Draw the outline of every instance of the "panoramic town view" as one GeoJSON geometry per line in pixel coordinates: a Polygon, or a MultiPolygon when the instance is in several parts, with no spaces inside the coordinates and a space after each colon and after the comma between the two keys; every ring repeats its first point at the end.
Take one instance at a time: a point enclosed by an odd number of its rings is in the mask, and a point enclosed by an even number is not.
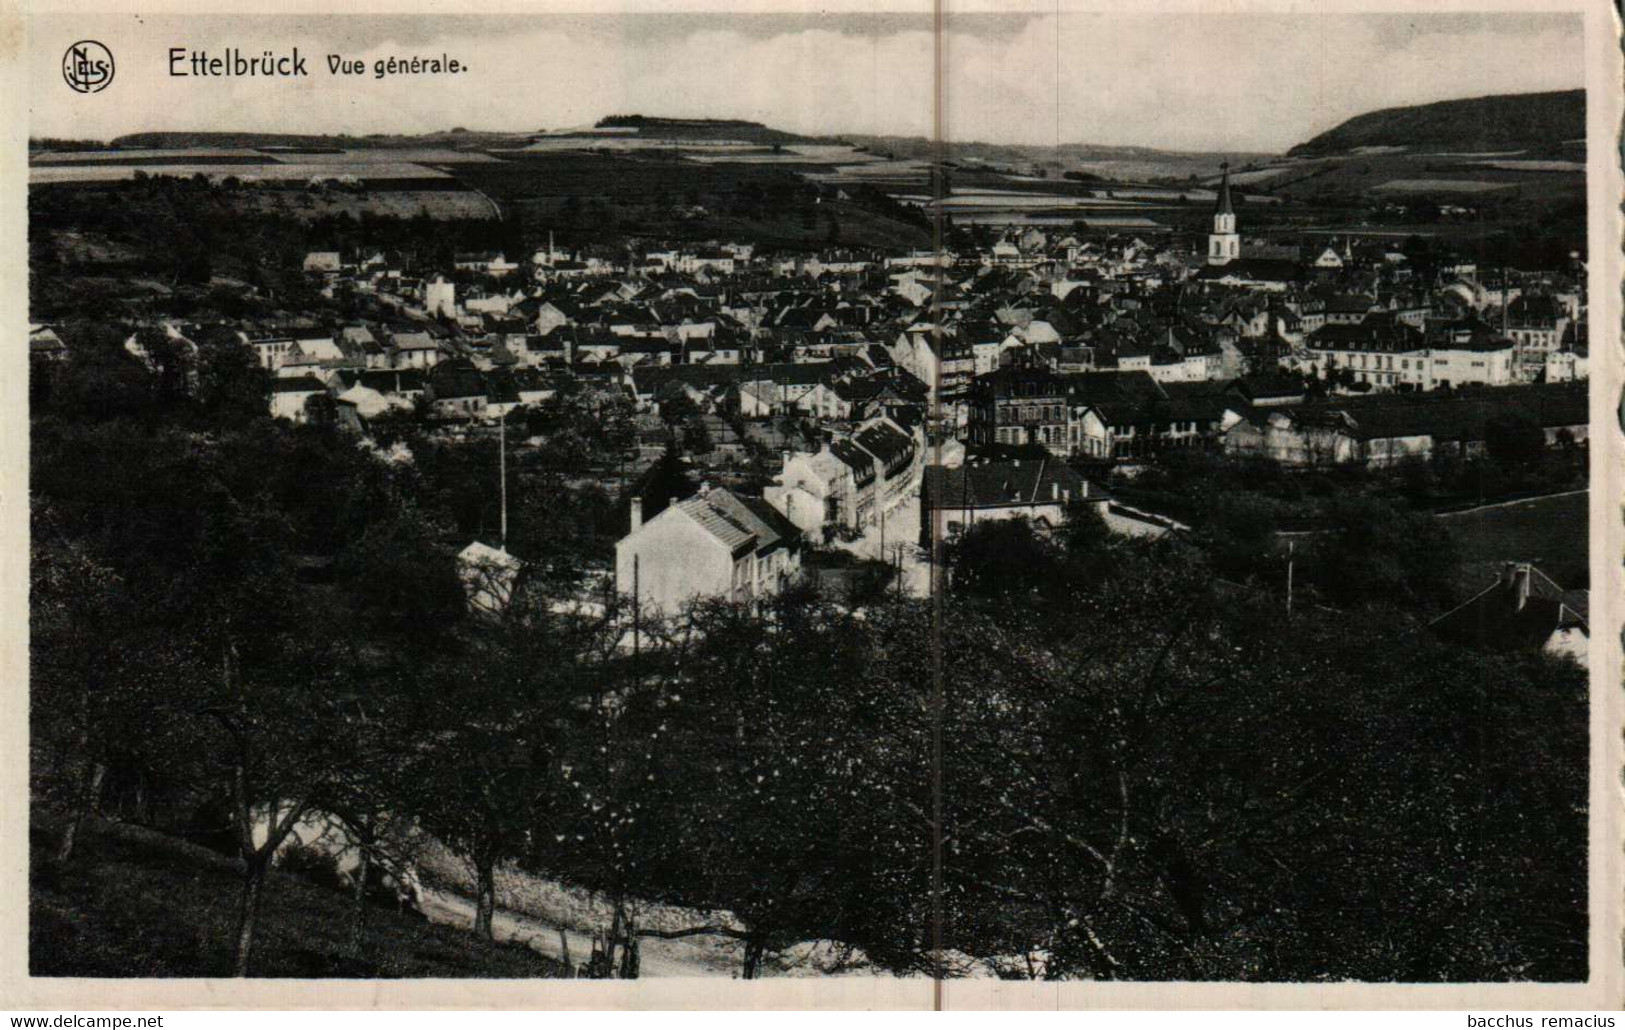
{"type": "Polygon", "coordinates": [[[1439,982],[1583,980],[1587,977],[1588,346],[1584,90],[1495,91],[1443,80],[1412,104],[1367,106],[1292,137],[1205,144],[948,140],[752,118],[611,108],[567,127],[333,134],[239,123],[29,141],[31,557],[30,965],[33,976],[475,978],[902,976],[1024,979],[1439,982]]]}

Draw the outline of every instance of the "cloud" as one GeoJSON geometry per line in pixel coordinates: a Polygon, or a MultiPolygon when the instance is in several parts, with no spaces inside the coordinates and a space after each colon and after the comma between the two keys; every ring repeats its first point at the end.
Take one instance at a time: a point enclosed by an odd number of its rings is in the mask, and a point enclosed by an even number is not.
{"type": "MultiPolygon", "coordinates": [[[[107,138],[132,131],[231,129],[324,133],[418,132],[455,127],[523,131],[589,123],[609,113],[746,118],[802,133],[931,135],[934,117],[934,45],[930,19],[916,15],[733,14],[459,18],[309,17],[40,16],[32,20],[32,134],[107,138]],[[167,75],[168,48],[282,50],[296,45],[308,56],[313,77],[298,81],[176,79],[167,75]],[[68,90],[55,72],[67,44],[88,36],[109,44],[118,59],[118,79],[106,92],[85,97],[68,90]],[[471,66],[460,76],[375,79],[369,66],[379,58],[443,52],[471,66]],[[352,79],[330,79],[323,58],[328,52],[366,59],[369,73],[352,79]]],[[[1584,83],[1580,20],[1564,15],[1068,15],[955,15],[947,20],[945,118],[951,138],[1006,143],[1090,142],[1195,149],[1284,149],[1353,115],[1381,107],[1474,95],[1576,87],[1584,83]]]]}

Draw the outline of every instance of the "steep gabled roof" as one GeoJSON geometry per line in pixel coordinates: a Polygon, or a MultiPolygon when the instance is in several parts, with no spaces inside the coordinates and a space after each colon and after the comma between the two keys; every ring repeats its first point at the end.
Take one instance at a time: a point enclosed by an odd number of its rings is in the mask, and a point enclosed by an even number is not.
{"type": "Polygon", "coordinates": [[[853,437],[855,443],[870,454],[881,461],[883,465],[889,466],[910,453],[913,441],[910,437],[885,421],[878,421],[864,425],[853,437]]]}
{"type": "Polygon", "coordinates": [[[741,497],[726,489],[712,489],[679,502],[671,506],[719,541],[736,557],[753,551],[758,554],[764,554],[781,547],[799,548],[801,531],[760,498],[741,497]]]}
{"type": "Polygon", "coordinates": [[[842,438],[831,442],[830,450],[836,457],[853,470],[855,477],[861,481],[865,481],[875,475],[874,457],[850,440],[842,438]]]}
{"type": "Polygon", "coordinates": [[[312,376],[305,376],[277,378],[271,382],[271,392],[278,394],[305,393],[316,393],[325,391],[326,387],[320,380],[312,376]]]}
{"type": "Polygon", "coordinates": [[[1013,461],[968,463],[959,467],[927,466],[922,485],[922,498],[926,509],[969,507],[993,507],[1055,500],[1056,495],[1069,496],[1075,500],[1086,497],[1097,498],[1102,495],[1088,484],[1081,475],[1064,462],[1051,460],[1021,460],[1013,461]]]}
{"type": "Polygon", "coordinates": [[[1228,163],[1224,163],[1223,168],[1220,188],[1218,194],[1214,211],[1215,215],[1234,215],[1234,208],[1231,195],[1228,163]]]}
{"type": "Polygon", "coordinates": [[[1590,636],[1585,604],[1579,600],[1587,591],[1566,591],[1534,566],[1523,564],[1510,569],[1492,585],[1432,623],[1432,628],[1443,636],[1467,645],[1502,651],[1526,649],[1538,650],[1558,630],[1578,629],[1590,636]]]}
{"type": "Polygon", "coordinates": [[[708,497],[696,495],[671,506],[718,540],[736,556],[750,550],[754,545],[754,537],[749,529],[733,518],[724,510],[710,503],[708,497]]]}

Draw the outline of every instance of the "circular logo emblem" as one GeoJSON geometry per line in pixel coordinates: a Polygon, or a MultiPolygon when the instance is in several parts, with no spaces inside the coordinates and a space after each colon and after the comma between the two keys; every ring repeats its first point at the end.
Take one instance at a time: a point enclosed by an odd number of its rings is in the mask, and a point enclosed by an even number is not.
{"type": "Polygon", "coordinates": [[[81,93],[94,93],[106,88],[114,78],[114,61],[111,52],[102,44],[93,40],[83,40],[70,46],[64,56],[62,69],[64,78],[70,88],[81,93]]]}

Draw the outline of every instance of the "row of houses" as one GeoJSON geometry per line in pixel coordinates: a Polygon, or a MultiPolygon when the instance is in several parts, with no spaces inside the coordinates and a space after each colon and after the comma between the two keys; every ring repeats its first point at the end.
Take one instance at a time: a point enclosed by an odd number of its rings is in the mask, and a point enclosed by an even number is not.
{"type": "Polygon", "coordinates": [[[1445,454],[1471,458],[1483,453],[1490,427],[1498,419],[1518,419],[1538,428],[1549,446],[1586,443],[1589,435],[1589,395],[1582,385],[1554,384],[1485,390],[1454,397],[1412,397],[1336,398],[1323,403],[1251,409],[1242,413],[1218,435],[1219,445],[1228,454],[1261,457],[1285,466],[1298,468],[1356,464],[1378,467],[1445,454]]]}
{"type": "Polygon", "coordinates": [[[1044,367],[1012,366],[976,380],[969,402],[968,441],[976,447],[1037,445],[1059,458],[1131,459],[1149,456],[1174,447],[1203,446],[1266,457],[1287,465],[1363,463],[1389,464],[1409,454],[1430,454],[1447,444],[1469,456],[1482,447],[1486,423],[1497,415],[1519,414],[1543,428],[1550,442],[1586,440],[1589,396],[1584,383],[1512,385],[1446,395],[1433,393],[1328,396],[1312,401],[1303,379],[1247,377],[1220,383],[1159,383],[1143,373],[1055,373],[1044,367]]]}
{"type": "Polygon", "coordinates": [[[878,525],[918,490],[927,444],[918,422],[911,430],[886,415],[859,423],[850,432],[824,440],[817,452],[784,451],[780,471],[763,491],[764,499],[794,525],[814,537],[842,530],[855,533],[878,525]]]}
{"type": "Polygon", "coordinates": [[[556,395],[560,382],[535,369],[479,369],[465,359],[450,359],[427,369],[337,369],[325,373],[278,377],[271,382],[270,413],[299,424],[330,415],[344,424],[363,430],[367,421],[392,412],[413,412],[424,406],[431,417],[443,420],[479,420],[499,418],[521,406],[538,404],[556,395]]]}
{"type": "Polygon", "coordinates": [[[1521,382],[1561,382],[1589,378],[1589,358],[1582,325],[1566,325],[1563,333],[1527,334],[1520,340],[1498,332],[1476,317],[1426,322],[1422,329],[1389,315],[1370,314],[1359,323],[1330,324],[1307,335],[1301,356],[1288,363],[1312,374],[1329,377],[1340,371],[1346,379],[1338,385],[1364,390],[1407,390],[1426,391],[1476,385],[1500,386],[1521,382]]]}

